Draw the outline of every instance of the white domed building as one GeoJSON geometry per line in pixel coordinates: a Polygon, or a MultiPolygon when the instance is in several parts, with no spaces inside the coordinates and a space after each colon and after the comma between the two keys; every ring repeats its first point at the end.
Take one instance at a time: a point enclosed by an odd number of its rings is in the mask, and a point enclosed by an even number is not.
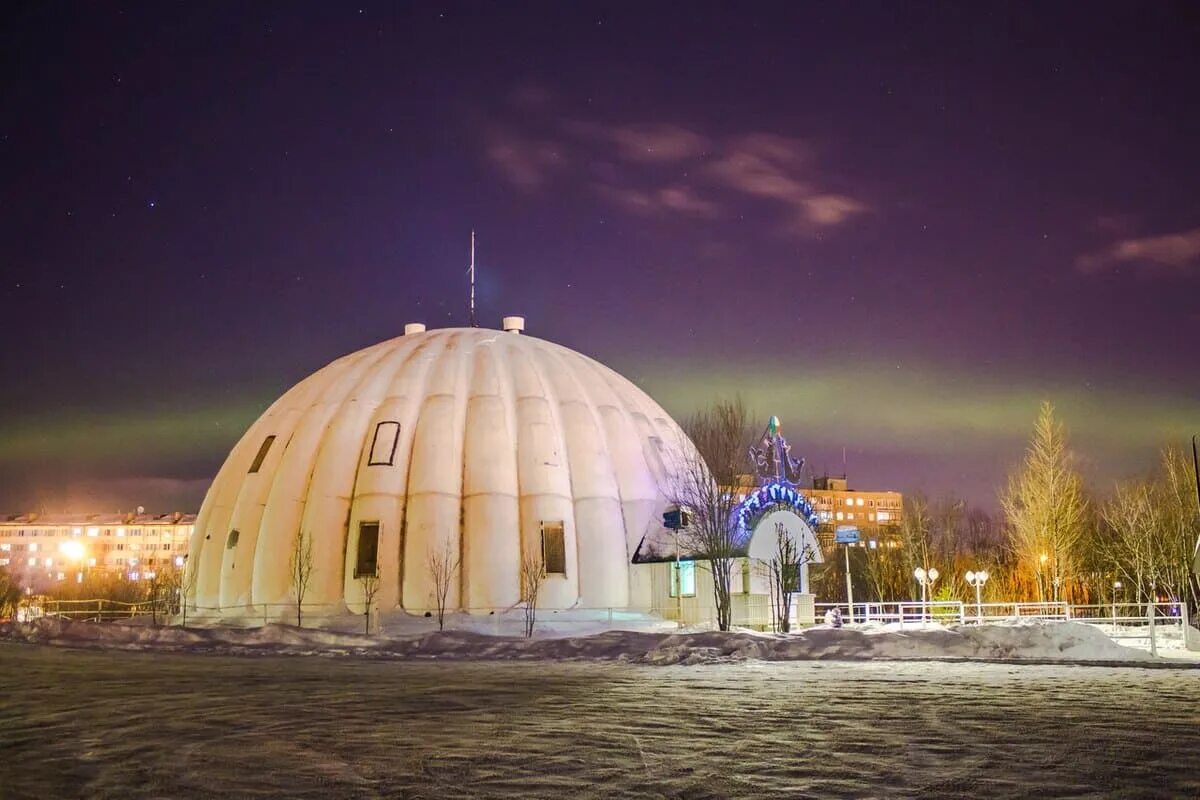
{"type": "Polygon", "coordinates": [[[646,533],[661,529],[669,469],[687,438],[663,409],[629,381],[595,361],[569,349],[519,333],[523,320],[507,317],[504,331],[470,328],[427,331],[420,325],[407,325],[405,335],[342,357],[297,384],[266,410],[237,443],[217,475],[202,505],[189,550],[188,608],[233,617],[264,612],[282,617],[295,596],[289,563],[299,533],[311,542],[313,571],[303,604],[319,615],[363,611],[362,574],[379,576],[378,609],[423,613],[435,605],[430,553],[447,551],[462,564],[449,588],[447,608],[481,614],[518,604],[522,552],[542,553],[546,573],[537,602],[542,609],[650,608],[649,590],[631,587],[631,560],[646,533]]]}

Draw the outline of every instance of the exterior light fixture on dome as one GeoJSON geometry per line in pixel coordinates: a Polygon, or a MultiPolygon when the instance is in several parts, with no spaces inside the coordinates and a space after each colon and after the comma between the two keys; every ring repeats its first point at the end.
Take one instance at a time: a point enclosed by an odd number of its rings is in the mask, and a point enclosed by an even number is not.
{"type": "MultiPolygon", "coordinates": [[[[418,331],[414,322],[402,336],[342,357],[304,379],[272,404],[234,446],[206,495],[190,544],[188,606],[227,617],[262,616],[264,606],[281,616],[294,595],[288,564],[299,531],[312,542],[313,570],[303,604],[318,616],[363,609],[362,573],[378,574],[377,608],[421,614],[434,607],[430,554],[447,548],[462,564],[447,597],[447,608],[486,614],[519,603],[522,553],[539,553],[547,573],[538,596],[539,608],[651,608],[650,589],[632,577],[632,555],[647,532],[658,527],[670,493],[670,471],[687,436],[655,401],[619,374],[581,354],[539,338],[474,327],[418,331]]],[[[524,328],[522,317],[508,317],[503,326],[514,333],[524,328]]]]}

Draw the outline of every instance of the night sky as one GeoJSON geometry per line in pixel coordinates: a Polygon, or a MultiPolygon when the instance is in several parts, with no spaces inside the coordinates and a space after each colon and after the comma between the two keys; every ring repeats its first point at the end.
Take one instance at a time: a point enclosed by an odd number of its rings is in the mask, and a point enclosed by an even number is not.
{"type": "Polygon", "coordinates": [[[1091,487],[1148,469],[1161,445],[1200,430],[1200,109],[1200,14],[1194,4],[702,4],[556,4],[32,3],[9,6],[0,36],[1,281],[0,510],[196,510],[225,453],[270,400],[335,357],[399,334],[409,320],[441,327],[465,323],[468,232],[477,229],[481,321],[523,313],[529,333],[578,349],[626,374],[679,418],[715,397],[740,391],[761,416],[779,414],[795,450],[819,471],[848,469],[853,487],[957,493],[991,506],[1044,398],[1058,404],[1091,487]]]}

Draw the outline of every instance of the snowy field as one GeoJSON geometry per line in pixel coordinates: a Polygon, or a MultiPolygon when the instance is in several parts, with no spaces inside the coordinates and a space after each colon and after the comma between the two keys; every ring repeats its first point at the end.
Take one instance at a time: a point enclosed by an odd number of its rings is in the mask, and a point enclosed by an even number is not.
{"type": "Polygon", "coordinates": [[[1189,669],[898,661],[747,661],[661,667],[614,662],[404,660],[354,657],[241,656],[62,648],[0,641],[0,798],[401,797],[679,797],[1167,798],[1200,796],[1200,673],[1189,669]]]}

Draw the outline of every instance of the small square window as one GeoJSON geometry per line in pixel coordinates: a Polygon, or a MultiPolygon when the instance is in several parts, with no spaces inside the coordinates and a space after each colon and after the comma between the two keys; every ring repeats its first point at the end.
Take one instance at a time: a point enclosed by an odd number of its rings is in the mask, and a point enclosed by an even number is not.
{"type": "Polygon", "coordinates": [[[562,521],[543,521],[541,527],[542,551],[545,574],[566,574],[566,562],[564,524],[562,521]]]}
{"type": "Polygon", "coordinates": [[[368,460],[368,466],[385,465],[389,466],[394,464],[394,457],[396,452],[400,430],[400,423],[393,421],[382,421],[377,424],[374,434],[368,460]]]}
{"type": "Polygon", "coordinates": [[[233,529],[228,535],[227,540],[226,549],[234,549],[238,543],[240,535],[239,530],[233,529]]]}
{"type": "Polygon", "coordinates": [[[276,437],[275,435],[269,435],[263,442],[252,463],[248,472],[249,474],[257,473],[260,469],[276,437]]]}

